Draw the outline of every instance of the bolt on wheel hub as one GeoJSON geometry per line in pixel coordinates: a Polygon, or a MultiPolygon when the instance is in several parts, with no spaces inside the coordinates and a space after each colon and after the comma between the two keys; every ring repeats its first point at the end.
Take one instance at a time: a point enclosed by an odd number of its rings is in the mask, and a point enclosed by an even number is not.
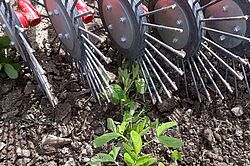
{"type": "Polygon", "coordinates": [[[113,43],[115,47],[116,47],[126,56],[130,58],[135,59],[142,54],[145,47],[144,38],[144,33],[146,30],[146,28],[141,26],[141,23],[146,22],[145,18],[139,18],[139,16],[143,11],[141,5],[136,7],[136,1],[132,2],[121,0],[98,0],[99,8],[103,23],[106,29],[109,33],[113,43]]]}

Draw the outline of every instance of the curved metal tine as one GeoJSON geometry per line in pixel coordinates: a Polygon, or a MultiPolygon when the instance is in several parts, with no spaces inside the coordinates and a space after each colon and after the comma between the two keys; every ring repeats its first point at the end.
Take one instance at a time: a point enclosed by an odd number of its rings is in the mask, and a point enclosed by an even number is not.
{"type": "Polygon", "coordinates": [[[65,0],[64,3],[65,8],[66,7],[67,10],[68,6],[68,0],[65,0]]]}
{"type": "Polygon", "coordinates": [[[102,38],[95,34],[90,31],[89,31],[84,28],[79,26],[78,28],[86,34],[87,34],[95,38],[101,42],[102,44],[104,42],[104,38],[103,40],[102,38]]]}
{"type": "Polygon", "coordinates": [[[175,9],[176,8],[176,4],[175,4],[168,6],[160,8],[161,9],[157,9],[152,11],[146,12],[142,14],[140,14],[140,18],[145,17],[150,15],[154,15],[155,14],[166,10],[175,9]]]}
{"type": "Polygon", "coordinates": [[[96,101],[97,98],[97,102],[101,105],[100,97],[97,91],[95,84],[94,84],[92,79],[91,78],[89,71],[89,69],[88,69],[86,64],[82,64],[85,66],[82,66],[84,71],[85,74],[86,72],[86,77],[90,87],[91,88],[93,93],[92,94],[96,101]]]}
{"type": "Polygon", "coordinates": [[[144,79],[147,86],[147,88],[149,92],[152,102],[154,105],[156,102],[156,100],[152,93],[151,88],[150,88],[148,80],[146,76],[145,71],[144,71],[142,66],[141,63],[137,62],[139,64],[140,68],[141,71],[144,79]]]}
{"type": "MultiPolygon", "coordinates": [[[[90,60],[87,56],[86,60],[87,58],[87,62],[88,68],[89,68],[91,72],[93,77],[92,77],[95,81],[96,84],[98,88],[100,93],[102,93],[103,91],[105,98],[106,98],[108,102],[110,102],[109,98],[106,92],[106,89],[104,88],[100,79],[96,73],[94,68],[91,62],[90,61],[90,60]]],[[[88,54],[90,53],[86,50],[85,49],[86,54],[88,54]]]]}
{"type": "MultiPolygon", "coordinates": [[[[110,91],[111,92],[112,92],[110,87],[108,83],[107,82],[107,81],[104,77],[99,68],[96,64],[92,59],[91,54],[90,56],[91,52],[90,53],[88,49],[84,51],[87,53],[87,61],[90,63],[91,67],[91,68],[94,72],[95,69],[101,77],[101,78],[105,85],[110,91]]],[[[101,83],[101,81],[97,74],[96,73],[95,71],[94,74],[97,78],[99,83],[101,83]]],[[[106,89],[104,88],[102,84],[101,84],[103,88],[102,87],[102,92],[103,90],[106,94],[106,89]]]]}
{"type": "Polygon", "coordinates": [[[220,30],[212,28],[204,27],[202,27],[203,30],[210,31],[216,33],[217,33],[231,37],[241,40],[245,41],[250,42],[250,38],[243,36],[228,32],[227,32],[220,30]]]}
{"type": "Polygon", "coordinates": [[[192,76],[194,83],[197,94],[199,101],[199,102],[203,101],[201,99],[200,93],[198,88],[197,83],[193,70],[189,59],[187,59],[187,62],[192,76]]]}
{"type": "Polygon", "coordinates": [[[2,2],[4,6],[5,10],[5,15],[7,15],[7,13],[9,10],[8,6],[5,0],[2,1],[2,2]]]}
{"type": "Polygon", "coordinates": [[[161,103],[162,103],[162,100],[157,90],[154,82],[146,65],[143,59],[141,57],[140,60],[140,64],[141,62],[144,69],[145,70],[151,84],[156,95],[157,100],[161,103]]]}
{"type": "Polygon", "coordinates": [[[181,75],[185,74],[184,73],[182,70],[175,65],[167,58],[153,45],[147,40],[145,38],[145,41],[158,55],[170,66],[181,75]]]}
{"type": "Polygon", "coordinates": [[[91,67],[90,66],[89,62],[87,60],[86,63],[86,68],[87,68],[90,75],[89,75],[91,80],[92,80],[96,88],[96,91],[99,97],[100,92],[101,94],[101,89],[99,83],[98,85],[97,79],[93,73],[93,71],[91,67]]]}
{"type": "Polygon", "coordinates": [[[245,16],[239,16],[225,17],[213,17],[201,19],[200,22],[210,22],[221,21],[225,21],[240,20],[246,20],[246,22],[249,18],[249,16],[247,15],[243,15],[245,16]]]}
{"type": "MultiPolygon", "coordinates": [[[[90,87],[91,95],[95,95],[95,94],[93,90],[95,88],[92,88],[92,85],[88,78],[86,71],[84,67],[85,66],[85,62],[82,60],[83,61],[79,60],[81,61],[76,61],[76,66],[79,71],[78,73],[80,77],[80,79],[84,80],[83,82],[85,82],[85,78],[87,79],[88,84],[90,87]]],[[[96,103],[96,99],[95,96],[93,96],[95,100],[96,103]]]]}
{"type": "Polygon", "coordinates": [[[154,63],[164,76],[173,88],[176,92],[178,89],[176,85],[170,78],[166,72],[164,70],[155,59],[147,48],[145,48],[145,50],[148,56],[152,59],[154,63]]]}
{"type": "Polygon", "coordinates": [[[198,77],[200,80],[202,85],[208,99],[211,104],[212,101],[211,96],[207,89],[203,79],[199,70],[196,63],[193,58],[194,57],[191,57],[191,61],[193,64],[195,68],[197,75],[198,73],[198,77]]]}
{"type": "Polygon", "coordinates": [[[231,93],[233,93],[232,87],[230,85],[222,76],[218,71],[213,65],[202,51],[199,51],[199,52],[202,57],[213,70],[215,73],[219,78],[225,86],[230,92],[231,93]]]}
{"type": "MultiPolygon", "coordinates": [[[[234,78],[235,90],[235,96],[238,97],[239,96],[238,89],[238,85],[236,76],[234,74],[234,78]]],[[[236,71],[235,61],[233,59],[232,61],[233,65],[233,69],[236,71]]]]}
{"type": "Polygon", "coordinates": [[[216,43],[204,36],[202,38],[209,43],[220,49],[229,55],[233,58],[240,62],[240,63],[247,64],[250,62],[248,60],[241,57],[235,54],[228,50],[216,43]]]}
{"type": "Polygon", "coordinates": [[[12,28],[13,25],[12,24],[12,11],[10,6],[10,2],[7,2],[3,1],[3,4],[5,9],[4,14],[7,18],[5,19],[8,19],[8,22],[12,28]]]}
{"type": "Polygon", "coordinates": [[[201,7],[196,10],[198,11],[203,10],[218,3],[219,2],[223,0],[213,0],[203,6],[201,6],[201,7]]]}
{"type": "Polygon", "coordinates": [[[202,66],[206,73],[206,74],[209,78],[215,88],[218,93],[220,97],[220,98],[224,100],[224,97],[221,92],[217,85],[213,79],[211,75],[203,62],[199,56],[197,54],[197,58],[199,62],[202,66]]]}
{"type": "Polygon", "coordinates": [[[247,76],[244,65],[242,63],[241,66],[245,80],[245,82],[247,89],[249,96],[250,94],[250,88],[247,76]]]}
{"type": "Polygon", "coordinates": [[[70,14],[72,17],[73,13],[73,12],[78,2],[78,0],[74,0],[74,4],[73,2],[71,9],[70,7],[70,14]]]}
{"type": "Polygon", "coordinates": [[[156,76],[159,82],[163,88],[165,92],[169,98],[172,98],[172,96],[169,90],[168,90],[163,82],[160,77],[156,70],[152,64],[147,56],[148,52],[150,54],[147,50],[145,55],[144,53],[144,57],[149,65],[151,69],[156,76]]]}
{"type": "Polygon", "coordinates": [[[58,103],[58,102],[57,98],[53,96],[52,87],[49,83],[46,76],[45,77],[45,72],[35,57],[33,53],[34,53],[34,51],[30,46],[21,32],[20,32],[18,33],[23,42],[24,45],[29,56],[24,58],[27,60],[28,65],[32,65],[30,67],[32,71],[35,75],[36,78],[37,76],[37,80],[39,83],[40,87],[44,90],[45,94],[48,98],[54,108],[58,103]],[[31,62],[28,62],[29,61],[31,62]]]}
{"type": "Polygon", "coordinates": [[[95,13],[94,10],[92,10],[82,13],[79,14],[75,16],[74,17],[75,20],[83,17],[84,16],[86,16],[90,14],[94,14],[95,13]]]}
{"type": "Polygon", "coordinates": [[[163,42],[159,40],[151,35],[147,33],[145,33],[145,36],[156,42],[168,50],[174,53],[182,58],[184,58],[186,55],[187,54],[183,51],[181,51],[177,50],[163,42]]]}
{"type": "Polygon", "coordinates": [[[230,72],[236,76],[237,76],[238,79],[242,80],[245,78],[243,76],[238,73],[233,69],[223,60],[213,51],[203,43],[200,44],[207,50],[207,51],[211,53],[211,55],[212,55],[218,60],[228,69],[229,69],[230,72]]]}
{"type": "MultiPolygon", "coordinates": [[[[108,74],[108,73],[104,67],[96,57],[89,47],[88,47],[86,43],[83,43],[83,45],[88,51],[90,54],[92,60],[93,58],[95,62],[99,67],[95,67],[99,69],[99,68],[100,66],[100,68],[108,79],[111,80],[108,74]]],[[[105,77],[102,78],[105,83],[107,87],[110,87],[105,77]]],[[[102,75],[101,71],[99,74],[102,75]]]]}
{"type": "Polygon", "coordinates": [[[91,46],[102,59],[108,64],[112,61],[111,59],[106,57],[92,42],[86,37],[83,35],[80,36],[91,46]]]}
{"type": "Polygon", "coordinates": [[[25,46],[26,50],[30,56],[30,57],[32,61],[36,66],[35,67],[43,74],[45,74],[45,72],[42,67],[41,67],[39,63],[33,54],[35,51],[31,48],[29,44],[26,40],[22,33],[20,32],[18,33],[23,42],[24,46],[25,46]]]}
{"type": "Polygon", "coordinates": [[[185,89],[187,96],[187,98],[191,97],[189,96],[188,87],[187,77],[186,73],[186,69],[184,61],[184,59],[181,60],[183,70],[184,72],[184,79],[185,85],[185,89]]]}
{"type": "Polygon", "coordinates": [[[151,27],[161,29],[175,31],[182,33],[183,31],[183,29],[172,27],[167,26],[163,25],[154,24],[150,23],[142,23],[142,25],[151,27]]]}

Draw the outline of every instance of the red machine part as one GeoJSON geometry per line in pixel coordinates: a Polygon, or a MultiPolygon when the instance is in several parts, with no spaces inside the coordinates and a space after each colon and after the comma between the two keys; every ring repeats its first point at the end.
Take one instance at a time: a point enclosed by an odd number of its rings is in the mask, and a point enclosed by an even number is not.
{"type": "MultiPolygon", "coordinates": [[[[84,0],[78,0],[77,4],[76,5],[77,10],[82,14],[83,13],[85,13],[93,11],[93,9],[91,7],[87,6],[87,5],[84,0]]],[[[86,24],[87,24],[93,21],[94,17],[94,14],[89,14],[87,15],[82,17],[83,22],[86,24]]]]}
{"type": "MultiPolygon", "coordinates": [[[[18,0],[17,3],[19,8],[22,12],[25,17],[26,17],[28,21],[28,25],[30,26],[34,26],[38,25],[41,21],[41,15],[39,13],[32,4],[30,0],[18,0]]],[[[20,20],[21,22],[24,20],[20,20]]]]}
{"type": "Polygon", "coordinates": [[[18,18],[18,19],[24,28],[28,28],[29,27],[29,23],[26,17],[21,11],[17,10],[15,12],[18,18]]]}

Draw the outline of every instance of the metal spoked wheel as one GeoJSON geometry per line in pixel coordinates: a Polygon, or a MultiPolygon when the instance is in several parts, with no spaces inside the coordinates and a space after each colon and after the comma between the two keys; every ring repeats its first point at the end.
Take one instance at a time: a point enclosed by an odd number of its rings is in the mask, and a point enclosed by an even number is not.
{"type": "Polygon", "coordinates": [[[34,55],[34,50],[32,49],[25,33],[25,30],[19,20],[17,14],[21,14],[11,9],[10,4],[5,1],[0,1],[0,22],[4,31],[9,37],[11,41],[11,44],[15,46],[15,47],[22,57],[38,82],[40,87],[44,93],[46,95],[53,106],[56,106],[58,102],[52,91],[52,87],[49,83],[45,74],[46,74],[34,55]]]}
{"type": "Polygon", "coordinates": [[[157,100],[162,103],[162,98],[158,89],[158,83],[162,88],[165,95],[170,98],[172,97],[172,89],[176,91],[178,89],[176,83],[172,80],[170,75],[176,76],[176,71],[178,75],[183,75],[184,72],[180,69],[178,65],[173,63],[173,59],[177,56],[168,57],[164,55],[164,53],[155,46],[154,43],[157,43],[165,48],[166,48],[180,57],[186,57],[186,52],[178,50],[158,40],[158,39],[151,35],[150,28],[155,27],[162,29],[166,29],[172,32],[177,31],[179,34],[183,30],[179,28],[168,27],[170,26],[152,24],[147,22],[147,17],[156,13],[160,13],[165,11],[172,10],[177,6],[175,5],[170,5],[166,7],[149,12],[147,10],[142,1],[138,0],[126,1],[128,0],[98,0],[98,5],[101,18],[104,26],[107,31],[112,42],[114,47],[122,54],[133,62],[139,64],[141,71],[142,75],[144,78],[149,94],[154,104],[157,100]],[[160,65],[159,61],[164,61],[160,65]],[[156,56],[152,55],[156,52],[156,56]],[[170,86],[167,88],[168,84],[170,86]]]}
{"type": "MultiPolygon", "coordinates": [[[[206,2],[200,1],[205,5],[209,5],[204,10],[205,15],[206,19],[203,21],[206,22],[208,32],[210,39],[214,41],[221,46],[227,49],[237,55],[243,58],[247,58],[249,63],[250,53],[250,26],[249,17],[250,13],[249,9],[250,5],[250,2],[246,0],[230,0],[216,1],[212,6],[207,4],[212,3],[211,0],[206,2]]],[[[245,82],[246,88],[250,96],[249,80],[249,76],[246,75],[250,72],[249,64],[242,63],[239,65],[232,64],[240,69],[243,74],[245,82]]],[[[235,85],[236,95],[238,95],[238,87],[239,86],[235,85]]],[[[218,52],[222,54],[221,49],[217,49],[218,52]]],[[[230,63],[235,63],[234,61],[230,63]]]]}
{"type": "MultiPolygon", "coordinates": [[[[214,0],[206,3],[202,6],[195,0],[182,1],[178,0],[153,0],[149,2],[149,11],[154,11],[176,3],[176,7],[174,10],[168,11],[163,14],[155,14],[150,17],[151,24],[163,25],[175,27],[183,29],[183,33],[180,34],[171,32],[166,30],[154,29],[155,35],[160,41],[171,46],[176,49],[183,49],[187,54],[187,56],[181,60],[183,68],[185,72],[184,77],[186,92],[189,98],[189,90],[188,86],[194,85],[199,99],[201,102],[203,93],[211,103],[212,102],[211,91],[219,95],[223,100],[224,98],[220,84],[226,87],[229,92],[233,93],[236,88],[237,84],[236,85],[237,80],[242,80],[246,77],[244,71],[242,75],[235,66],[238,65],[243,66],[248,64],[248,60],[235,54],[226,48],[220,45],[207,37],[206,36],[211,30],[206,23],[207,19],[203,12],[208,7],[218,3],[218,0],[214,0]],[[211,47],[217,48],[224,53],[223,54],[216,52],[211,47]],[[229,80],[229,73],[233,76],[233,80],[229,80]],[[235,83],[234,89],[230,84],[235,83]],[[192,79],[192,81],[189,80],[189,75],[192,79]],[[230,59],[233,63],[229,62],[230,59]]],[[[217,18],[208,18],[211,20],[217,18]]]]}
{"type": "Polygon", "coordinates": [[[109,96],[109,92],[113,92],[109,85],[109,81],[110,79],[108,73],[104,67],[101,63],[99,59],[101,59],[107,63],[109,63],[110,59],[104,56],[102,52],[95,45],[88,37],[93,37],[103,43],[103,39],[98,36],[87,29],[86,23],[92,20],[85,19],[88,16],[93,17],[94,11],[88,8],[83,0],[44,0],[44,5],[47,11],[48,15],[55,30],[60,40],[63,44],[66,50],[73,58],[76,64],[79,74],[83,81],[87,80],[91,90],[93,96],[100,105],[101,103],[101,99],[100,94],[102,93],[105,98],[108,102],[110,101],[109,96]],[[84,8],[89,10],[81,10],[84,8]]]}

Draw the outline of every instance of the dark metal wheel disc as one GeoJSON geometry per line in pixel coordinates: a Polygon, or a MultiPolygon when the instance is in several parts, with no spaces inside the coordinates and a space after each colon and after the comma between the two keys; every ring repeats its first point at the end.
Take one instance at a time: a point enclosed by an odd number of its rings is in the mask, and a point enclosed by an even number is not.
{"type": "Polygon", "coordinates": [[[66,49],[70,54],[72,56],[78,61],[81,57],[81,43],[79,37],[77,28],[77,24],[79,24],[79,22],[72,17],[78,12],[74,10],[71,18],[70,14],[70,10],[73,3],[73,0],[69,0],[68,3],[67,8],[64,3],[66,1],[58,0],[45,0],[45,6],[48,13],[50,19],[56,32],[57,32],[58,36],[64,45],[66,49]]]}
{"type": "MultiPolygon", "coordinates": [[[[245,10],[244,12],[242,6],[244,3],[238,1],[238,2],[234,0],[223,0],[209,7],[205,10],[205,17],[208,18],[217,18],[228,17],[239,16],[243,16],[247,14],[245,10]]],[[[229,21],[214,21],[208,22],[206,23],[207,27],[226,32],[238,35],[245,36],[247,32],[247,21],[245,20],[231,20],[229,21]]],[[[226,48],[234,48],[238,46],[242,43],[242,40],[228,36],[222,34],[209,31],[208,33],[212,39],[222,46],[226,48]]],[[[247,6],[247,3],[250,3],[245,1],[245,5],[247,6]]]]}
{"type": "Polygon", "coordinates": [[[109,33],[114,46],[122,53],[129,58],[135,59],[143,53],[145,47],[144,36],[146,29],[141,26],[143,22],[147,21],[143,18],[139,19],[139,15],[143,13],[143,10],[141,6],[135,7],[135,4],[137,4],[138,0],[135,0],[132,2],[121,0],[98,0],[100,15],[102,19],[105,28],[109,33]]]}
{"type": "Polygon", "coordinates": [[[183,29],[182,33],[175,31],[166,30],[158,29],[154,29],[155,33],[160,37],[162,41],[176,49],[183,49],[187,54],[187,58],[194,55],[200,47],[201,38],[202,34],[201,27],[204,24],[200,24],[199,20],[203,18],[202,12],[195,12],[200,7],[197,2],[193,7],[193,2],[186,1],[180,0],[153,0],[149,2],[149,10],[151,11],[175,4],[176,4],[175,9],[167,11],[163,13],[157,13],[149,18],[154,24],[163,25],[171,27],[175,27],[183,29]]]}

